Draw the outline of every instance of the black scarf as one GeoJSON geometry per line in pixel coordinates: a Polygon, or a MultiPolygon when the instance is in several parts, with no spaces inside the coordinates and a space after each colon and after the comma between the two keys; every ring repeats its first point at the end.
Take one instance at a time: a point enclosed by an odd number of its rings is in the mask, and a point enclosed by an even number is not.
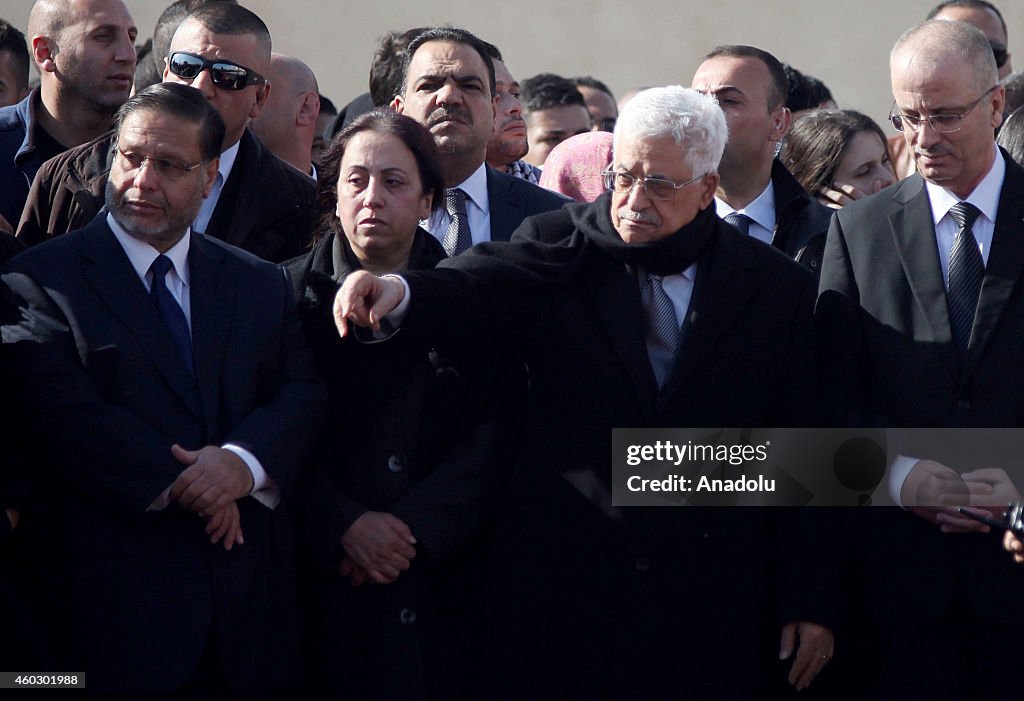
{"type": "Polygon", "coordinates": [[[646,270],[657,275],[679,274],[702,256],[717,230],[717,215],[713,204],[698,212],[693,220],[671,235],[653,242],[628,244],[622,240],[614,226],[611,216],[611,193],[605,193],[590,206],[582,207],[571,207],[574,224],[586,237],[610,256],[632,266],[641,266],[646,270]]]}

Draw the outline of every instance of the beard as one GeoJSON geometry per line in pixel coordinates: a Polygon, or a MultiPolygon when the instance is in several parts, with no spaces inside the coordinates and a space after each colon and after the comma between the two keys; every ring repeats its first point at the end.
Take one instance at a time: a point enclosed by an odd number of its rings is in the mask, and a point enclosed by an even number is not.
{"type": "Polygon", "coordinates": [[[154,211],[154,216],[142,217],[128,210],[123,201],[126,193],[118,193],[113,183],[109,179],[105,189],[105,204],[115,221],[131,236],[158,248],[168,243],[172,245],[182,237],[191,225],[198,214],[203,201],[202,182],[197,179],[197,187],[181,206],[173,209],[165,201],[154,204],[162,205],[162,216],[154,211]]]}
{"type": "Polygon", "coordinates": [[[530,149],[526,137],[507,138],[498,134],[491,138],[487,146],[487,158],[488,162],[500,163],[507,166],[524,157],[530,149]]]}

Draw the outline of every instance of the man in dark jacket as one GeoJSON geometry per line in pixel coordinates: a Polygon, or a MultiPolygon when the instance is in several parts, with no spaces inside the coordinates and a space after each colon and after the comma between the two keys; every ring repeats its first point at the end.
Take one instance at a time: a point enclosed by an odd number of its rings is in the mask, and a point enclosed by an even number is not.
{"type": "Polygon", "coordinates": [[[729,128],[729,140],[720,166],[721,184],[716,203],[718,214],[742,232],[772,245],[818,274],[831,211],[811,198],[788,171],[775,157],[777,149],[789,128],[792,118],[785,106],[788,80],[781,63],[769,53],[755,46],[719,46],[706,55],[692,82],[692,87],[716,98],[725,113],[729,128]]]}
{"type": "Polygon", "coordinates": [[[446,206],[431,216],[425,228],[443,243],[449,256],[462,253],[473,244],[488,241],[506,241],[525,217],[559,208],[569,199],[489,167],[485,160],[495,116],[495,69],[487,45],[467,30],[448,27],[434,27],[421,33],[410,42],[404,63],[402,92],[390,103],[393,109],[420,122],[430,130],[439,149],[446,188],[446,206]]]}
{"type": "Polygon", "coordinates": [[[742,236],[715,216],[713,204],[726,129],[722,111],[707,97],[681,87],[646,90],[627,104],[616,126],[611,192],[591,204],[575,204],[527,219],[509,244],[486,244],[431,271],[406,274],[407,282],[355,273],[338,296],[335,316],[367,323],[365,300],[376,299],[375,313],[408,301],[403,333],[447,329],[472,341],[485,327],[523,352],[530,370],[530,399],[525,434],[497,525],[489,618],[495,626],[489,649],[487,698],[665,698],[681,692],[695,698],[772,698],[772,660],[798,650],[788,678],[800,689],[809,683],[832,655],[831,614],[833,588],[813,542],[824,534],[797,523],[807,513],[784,509],[618,507],[612,502],[612,428],[690,426],[801,425],[812,419],[810,402],[812,276],[778,252],[742,236]]]}
{"type": "Polygon", "coordinates": [[[68,148],[88,142],[110,129],[114,112],[129,97],[136,61],[134,42],[138,31],[123,0],[40,0],[34,4],[29,18],[28,35],[32,57],[40,77],[40,86],[17,104],[0,108],[0,218],[13,227],[17,226],[33,178],[43,162],[68,148]]]}
{"type": "MultiPolygon", "coordinates": [[[[215,3],[195,9],[180,25],[171,42],[171,57],[165,70],[164,81],[187,83],[200,90],[225,121],[226,129],[216,184],[194,223],[194,228],[276,263],[300,254],[304,249],[316,217],[315,188],[310,179],[271,154],[246,127],[248,120],[260,113],[271,87],[265,78],[270,62],[271,40],[265,24],[248,9],[225,3],[215,3]],[[216,54],[208,46],[220,47],[216,54]],[[216,59],[216,65],[203,63],[216,59]]],[[[112,133],[65,153],[39,170],[18,229],[18,237],[30,245],[86,225],[103,205],[103,193],[113,154],[112,133]]]]}

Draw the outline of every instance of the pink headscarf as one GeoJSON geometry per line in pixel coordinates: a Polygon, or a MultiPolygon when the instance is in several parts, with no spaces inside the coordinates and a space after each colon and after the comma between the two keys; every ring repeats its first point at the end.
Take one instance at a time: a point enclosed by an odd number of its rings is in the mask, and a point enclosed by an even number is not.
{"type": "Polygon", "coordinates": [[[544,164],[539,184],[543,187],[568,196],[579,202],[593,202],[605,191],[602,180],[602,171],[606,169],[611,160],[613,135],[609,132],[599,131],[575,135],[557,145],[549,154],[544,164]]]}

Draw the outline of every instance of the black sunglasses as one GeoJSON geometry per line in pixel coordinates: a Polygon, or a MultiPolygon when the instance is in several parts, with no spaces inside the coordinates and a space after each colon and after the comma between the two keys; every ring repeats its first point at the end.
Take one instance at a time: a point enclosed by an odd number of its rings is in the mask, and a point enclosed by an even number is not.
{"type": "Polygon", "coordinates": [[[993,53],[996,64],[998,68],[1002,68],[1008,59],[1008,51],[1006,47],[990,43],[991,49],[993,53]]]}
{"type": "Polygon", "coordinates": [[[168,61],[168,66],[171,73],[180,78],[191,81],[198,77],[204,69],[209,69],[211,80],[215,86],[223,89],[236,91],[241,90],[250,85],[261,85],[267,82],[265,78],[252,70],[231,62],[220,60],[214,61],[208,60],[196,55],[184,52],[175,52],[170,54],[168,61]]]}

